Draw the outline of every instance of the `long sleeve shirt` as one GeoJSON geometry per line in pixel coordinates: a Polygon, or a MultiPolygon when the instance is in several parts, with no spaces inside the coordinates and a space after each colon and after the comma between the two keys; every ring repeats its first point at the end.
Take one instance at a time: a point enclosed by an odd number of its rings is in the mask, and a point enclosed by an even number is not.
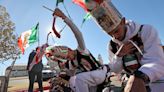
{"type": "Polygon", "coordinates": [[[30,54],[28,59],[27,70],[29,70],[30,64],[31,64],[36,53],[37,52],[33,50],[30,54]]]}
{"type": "MultiPolygon", "coordinates": [[[[144,46],[144,49],[143,56],[140,62],[141,66],[139,69],[141,71],[147,75],[149,76],[151,82],[153,82],[157,80],[164,79],[164,52],[162,48],[162,45],[158,36],[156,29],[149,25],[144,25],[141,32],[140,31],[142,41],[144,46]]],[[[111,50],[112,47],[109,43],[108,47],[109,57],[110,62],[109,65],[111,69],[111,71],[118,73],[119,72],[123,69],[122,58],[115,55],[111,50]]],[[[125,38],[122,42],[124,43],[129,40],[130,40],[130,38],[137,34],[137,33],[139,29],[140,25],[132,21],[128,21],[126,26],[127,28],[127,30],[125,38]]]]}

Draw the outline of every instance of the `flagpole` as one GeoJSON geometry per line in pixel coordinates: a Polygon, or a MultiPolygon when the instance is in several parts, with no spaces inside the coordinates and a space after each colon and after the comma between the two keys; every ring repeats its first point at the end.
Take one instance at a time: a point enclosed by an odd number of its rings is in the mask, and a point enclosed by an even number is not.
{"type": "MultiPolygon", "coordinates": [[[[55,12],[53,10],[45,6],[42,7],[52,12],[55,12]]],[[[66,25],[60,30],[59,34],[60,33],[65,29],[66,25]]],[[[68,14],[69,17],[69,14],[66,8],[65,8],[68,14]]],[[[71,18],[71,17],[70,16],[70,18],[71,18]]]]}
{"type": "MultiPolygon", "coordinates": [[[[67,11],[65,4],[64,6],[64,2],[63,5],[67,13],[69,18],[72,20],[69,13],[68,14],[68,9],[67,11]]],[[[52,12],[55,12],[53,10],[45,6],[43,6],[44,8],[52,12]]]]}
{"type": "Polygon", "coordinates": [[[71,18],[69,13],[64,3],[63,4],[63,5],[67,13],[69,18],[72,20],[72,18],[71,18]]]}
{"type": "Polygon", "coordinates": [[[65,29],[66,25],[58,32],[60,33],[65,29]]]}
{"type": "MultiPolygon", "coordinates": [[[[40,45],[39,34],[39,27],[38,28],[38,47],[40,45]]],[[[37,25],[39,26],[39,23],[38,21],[37,25]]]]}
{"type": "Polygon", "coordinates": [[[48,44],[48,40],[49,36],[52,32],[49,32],[47,35],[47,39],[46,43],[48,44]]]}
{"type": "Polygon", "coordinates": [[[53,10],[43,5],[44,8],[52,12],[55,12],[53,10]]]}

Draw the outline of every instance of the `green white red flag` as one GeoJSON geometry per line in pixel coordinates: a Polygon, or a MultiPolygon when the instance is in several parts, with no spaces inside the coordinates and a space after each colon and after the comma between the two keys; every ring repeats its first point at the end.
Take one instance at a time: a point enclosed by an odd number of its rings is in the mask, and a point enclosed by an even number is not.
{"type": "Polygon", "coordinates": [[[92,15],[88,12],[84,17],[82,22],[81,27],[83,26],[84,22],[90,19],[92,15]]]}
{"type": "Polygon", "coordinates": [[[57,7],[59,3],[63,3],[65,1],[63,0],[58,0],[56,1],[56,5],[57,7]]]}
{"type": "MultiPolygon", "coordinates": [[[[87,12],[88,12],[88,10],[86,4],[87,3],[90,1],[91,1],[91,0],[72,0],[74,3],[80,6],[87,12]]],[[[92,1],[94,1],[98,3],[99,4],[104,0],[92,0],[92,1]]]]}
{"type": "Polygon", "coordinates": [[[38,37],[39,23],[37,25],[33,27],[29,30],[22,33],[20,37],[18,39],[18,46],[21,50],[22,54],[24,54],[26,48],[30,46],[32,44],[38,41],[38,37]]]}
{"type": "Polygon", "coordinates": [[[85,0],[72,0],[74,3],[80,6],[86,11],[88,11],[86,5],[85,4],[85,0]]]}

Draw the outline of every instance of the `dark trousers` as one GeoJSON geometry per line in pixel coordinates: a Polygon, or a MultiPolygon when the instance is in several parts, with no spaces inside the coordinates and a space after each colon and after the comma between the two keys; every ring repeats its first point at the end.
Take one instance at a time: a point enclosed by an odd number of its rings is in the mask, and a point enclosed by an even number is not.
{"type": "Polygon", "coordinates": [[[28,92],[33,92],[33,88],[35,80],[35,75],[37,78],[38,85],[39,87],[39,91],[42,92],[43,92],[42,79],[42,71],[40,72],[34,72],[30,71],[28,72],[29,76],[29,85],[28,92]]]}

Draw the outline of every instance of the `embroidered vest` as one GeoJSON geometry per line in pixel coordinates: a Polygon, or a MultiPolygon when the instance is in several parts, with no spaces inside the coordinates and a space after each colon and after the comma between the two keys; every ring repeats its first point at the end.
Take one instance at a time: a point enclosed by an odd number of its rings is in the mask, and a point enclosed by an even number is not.
{"type": "Polygon", "coordinates": [[[88,55],[84,55],[77,50],[76,49],[77,53],[77,62],[76,63],[72,61],[68,61],[66,62],[65,67],[68,69],[70,69],[69,64],[69,62],[71,62],[71,65],[74,67],[76,67],[76,71],[77,69],[76,74],[78,73],[90,71],[98,69],[101,65],[93,56],[91,53],[88,55]]]}

